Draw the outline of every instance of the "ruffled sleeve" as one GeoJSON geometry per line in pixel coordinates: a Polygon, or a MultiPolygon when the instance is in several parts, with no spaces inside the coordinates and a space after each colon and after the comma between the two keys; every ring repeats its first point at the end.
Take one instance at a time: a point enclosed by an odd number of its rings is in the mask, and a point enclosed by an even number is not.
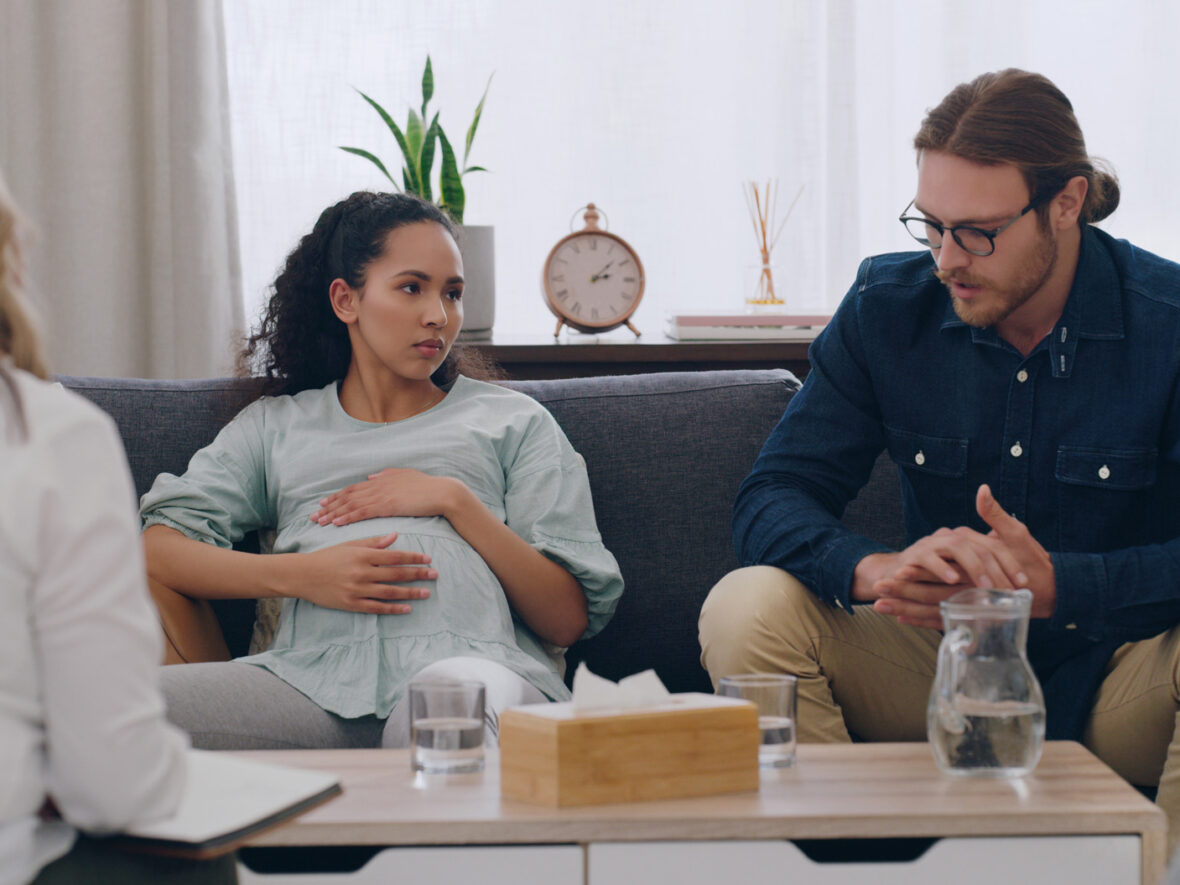
{"type": "Polygon", "coordinates": [[[275,525],[274,498],[268,494],[264,435],[265,401],[258,401],[248,406],[223,428],[211,444],[195,453],[182,477],[162,472],[141,500],[140,511],[144,527],[159,524],[175,529],[190,538],[228,548],[252,530],[275,525]]]}
{"type": "Polygon", "coordinates": [[[597,528],[585,462],[573,448],[557,423],[542,407],[532,417],[510,462],[504,465],[506,481],[505,507],[507,525],[540,552],[567,568],[583,588],[588,602],[588,625],[583,638],[597,634],[613,615],[623,590],[623,581],[617,561],[604,546],[597,528]]]}

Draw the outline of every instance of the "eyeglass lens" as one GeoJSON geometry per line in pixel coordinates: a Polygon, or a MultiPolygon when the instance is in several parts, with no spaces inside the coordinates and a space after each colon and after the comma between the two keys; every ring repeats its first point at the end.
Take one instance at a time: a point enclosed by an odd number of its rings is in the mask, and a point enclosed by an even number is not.
{"type": "MultiPolygon", "coordinates": [[[[953,236],[960,247],[975,254],[989,254],[995,249],[991,238],[979,231],[968,227],[953,228],[953,236]]],[[[942,245],[943,231],[923,219],[911,217],[904,222],[909,234],[923,244],[938,249],[942,245]]]]}

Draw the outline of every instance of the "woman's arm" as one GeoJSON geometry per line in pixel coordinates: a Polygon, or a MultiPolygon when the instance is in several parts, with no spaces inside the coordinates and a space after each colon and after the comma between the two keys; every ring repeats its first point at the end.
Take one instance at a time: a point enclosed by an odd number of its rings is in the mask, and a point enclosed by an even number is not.
{"type": "Polygon", "coordinates": [[[411,608],[404,600],[424,598],[430,594],[422,588],[400,587],[374,581],[427,579],[437,574],[431,569],[407,566],[427,563],[429,558],[421,554],[385,550],[397,535],[352,542],[348,544],[309,554],[261,555],[226,549],[194,540],[169,527],[157,524],[149,527],[143,535],[147,561],[149,591],[156,606],[165,637],[165,665],[229,660],[231,656],[218,620],[208,600],[218,598],[302,597],[326,607],[391,614],[406,614],[411,608]],[[348,581],[350,572],[358,578],[348,581]]]}
{"type": "Polygon", "coordinates": [[[444,515],[456,530],[482,557],[499,580],[512,607],[539,638],[559,646],[568,647],[582,636],[587,626],[587,600],[582,587],[565,567],[540,553],[502,522],[459,480],[447,480],[452,486],[444,515]]]}
{"type": "Polygon", "coordinates": [[[347,542],[310,553],[274,554],[254,554],[222,548],[188,538],[178,531],[159,524],[151,526],[143,534],[149,578],[155,583],[188,597],[202,599],[292,597],[305,599],[323,607],[380,614],[401,614],[411,611],[406,601],[427,598],[429,590],[390,583],[432,579],[438,576],[423,553],[387,549],[396,539],[396,534],[347,542]]]}

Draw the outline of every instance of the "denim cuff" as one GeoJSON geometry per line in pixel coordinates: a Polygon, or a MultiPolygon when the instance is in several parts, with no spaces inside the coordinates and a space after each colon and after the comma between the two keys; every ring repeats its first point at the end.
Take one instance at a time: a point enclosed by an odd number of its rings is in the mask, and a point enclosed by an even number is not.
{"type": "Polygon", "coordinates": [[[1102,639],[1103,601],[1106,594],[1107,577],[1104,559],[1101,554],[1073,553],[1051,553],[1051,561],[1053,566],[1056,586],[1056,600],[1055,609],[1049,620],[1049,629],[1081,633],[1087,639],[1095,641],[1102,639]]]}
{"type": "Polygon", "coordinates": [[[853,603],[851,596],[856,565],[866,556],[876,553],[891,552],[890,548],[863,536],[855,535],[845,535],[832,543],[823,551],[816,564],[816,587],[812,589],[826,602],[851,612],[853,603]]]}

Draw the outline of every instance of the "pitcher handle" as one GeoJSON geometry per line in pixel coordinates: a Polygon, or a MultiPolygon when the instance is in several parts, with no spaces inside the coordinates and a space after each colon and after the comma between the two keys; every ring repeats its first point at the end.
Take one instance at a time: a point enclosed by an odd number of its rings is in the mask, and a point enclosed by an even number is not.
{"type": "Polygon", "coordinates": [[[937,711],[943,728],[948,732],[954,734],[962,734],[966,728],[966,720],[955,704],[955,696],[961,673],[962,651],[972,640],[973,634],[967,627],[956,627],[946,634],[939,648],[937,664],[937,673],[947,675],[947,680],[942,684],[937,703],[937,711]]]}

